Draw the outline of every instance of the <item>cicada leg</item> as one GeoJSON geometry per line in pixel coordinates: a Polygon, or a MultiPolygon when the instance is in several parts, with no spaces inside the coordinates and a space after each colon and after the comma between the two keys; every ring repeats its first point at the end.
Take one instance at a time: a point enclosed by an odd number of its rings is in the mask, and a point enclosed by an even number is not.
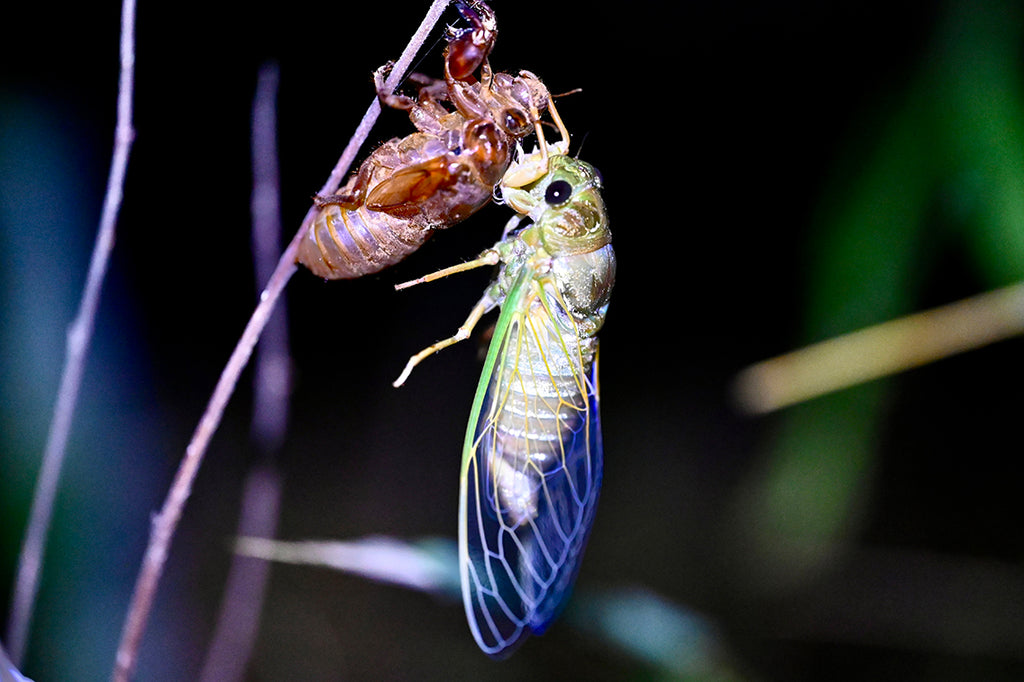
{"type": "MultiPolygon", "coordinates": [[[[486,293],[473,308],[467,318],[454,335],[433,344],[411,357],[400,375],[392,385],[397,388],[402,385],[406,380],[415,366],[431,355],[443,349],[469,338],[480,318],[496,304],[492,298],[486,293]]],[[[479,267],[498,264],[500,258],[497,251],[489,250],[476,259],[454,266],[437,271],[416,279],[396,285],[396,290],[431,281],[479,267]]]]}
{"type": "Polygon", "coordinates": [[[519,225],[527,216],[515,215],[507,222],[502,234],[502,241],[505,241],[512,232],[517,229],[519,225]]]}
{"type": "Polygon", "coordinates": [[[420,103],[428,101],[442,101],[448,99],[448,85],[446,81],[442,79],[438,79],[417,73],[412,73],[407,76],[408,80],[416,85],[418,92],[418,99],[420,103]]]}
{"type": "Polygon", "coordinates": [[[395,93],[390,93],[385,86],[385,80],[395,64],[390,61],[377,69],[374,73],[374,82],[377,92],[378,98],[383,105],[400,110],[409,110],[416,106],[417,101],[407,96],[395,93]]]}
{"type": "Polygon", "coordinates": [[[416,73],[408,74],[407,79],[416,85],[418,92],[418,99],[397,93],[389,93],[385,85],[385,79],[393,67],[394,62],[389,62],[374,71],[374,82],[378,97],[382,104],[395,109],[407,111],[412,110],[428,102],[434,102],[448,99],[448,85],[445,81],[416,73]]]}
{"type": "Polygon", "coordinates": [[[353,209],[363,205],[373,168],[372,161],[374,157],[370,156],[360,167],[356,175],[352,177],[346,185],[333,194],[329,195],[314,195],[313,200],[315,205],[319,210],[331,205],[337,205],[345,209],[353,209]]]}
{"type": "Polygon", "coordinates": [[[393,66],[392,61],[378,68],[374,75],[374,81],[379,101],[385,106],[408,112],[411,122],[419,131],[436,136],[443,135],[446,129],[441,119],[449,113],[439,102],[449,99],[446,82],[418,74],[410,74],[408,78],[418,86],[418,99],[396,93],[388,93],[385,87],[385,78],[393,66]]]}
{"type": "Polygon", "coordinates": [[[492,250],[488,250],[482,254],[479,258],[434,272],[424,276],[395,285],[395,289],[400,290],[408,288],[412,286],[437,280],[438,279],[487,265],[495,265],[499,262],[500,258],[497,252],[492,250]]]}
{"type": "Polygon", "coordinates": [[[548,163],[550,155],[549,148],[553,153],[565,155],[568,151],[569,133],[554,104],[554,100],[549,98],[547,108],[553,119],[561,137],[560,141],[548,144],[544,134],[539,112],[535,105],[531,107],[531,114],[533,118],[538,150],[533,153],[526,155],[515,161],[503,177],[502,184],[508,187],[519,188],[526,186],[544,176],[548,171],[548,163]]]}
{"type": "Polygon", "coordinates": [[[554,99],[549,97],[547,108],[553,119],[559,132],[561,138],[559,142],[551,144],[551,147],[558,153],[564,155],[568,153],[569,133],[554,104],[554,99]]]}

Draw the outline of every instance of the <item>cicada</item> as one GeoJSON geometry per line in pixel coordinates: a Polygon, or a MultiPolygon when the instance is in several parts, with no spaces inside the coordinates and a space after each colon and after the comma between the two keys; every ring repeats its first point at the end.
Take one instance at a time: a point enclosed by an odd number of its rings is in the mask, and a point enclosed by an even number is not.
{"type": "Polygon", "coordinates": [[[399,286],[421,283],[478,266],[500,264],[498,274],[457,333],[413,356],[395,385],[403,383],[414,366],[432,353],[466,338],[484,314],[499,305],[501,312],[491,340],[469,420],[461,464],[459,538],[462,593],[471,631],[482,650],[493,657],[505,657],[531,633],[542,634],[559,612],[573,585],[594,516],[602,475],[602,454],[597,367],[597,334],[604,321],[617,265],[597,171],[587,163],[560,154],[550,156],[545,175],[523,188],[502,187],[503,198],[518,214],[506,227],[503,239],[476,259],[399,286]],[[520,229],[526,217],[533,223],[520,229]]]}
{"type": "Polygon", "coordinates": [[[410,78],[419,84],[418,98],[385,93],[384,80],[388,65],[375,72],[375,84],[382,103],[407,111],[418,132],[391,140],[378,147],[337,194],[315,198],[320,211],[300,245],[297,259],[314,273],[328,279],[356,278],[384,269],[418,249],[434,230],[446,228],[463,220],[487,203],[508,169],[519,141],[535,130],[541,139],[540,114],[549,105],[550,95],[540,79],[525,70],[516,75],[492,72],[488,59],[497,32],[493,11],[483,2],[459,3],[459,9],[472,27],[450,33],[445,55],[445,80],[436,80],[415,74],[410,78]],[[448,100],[455,110],[450,112],[443,103],[448,100]]]}

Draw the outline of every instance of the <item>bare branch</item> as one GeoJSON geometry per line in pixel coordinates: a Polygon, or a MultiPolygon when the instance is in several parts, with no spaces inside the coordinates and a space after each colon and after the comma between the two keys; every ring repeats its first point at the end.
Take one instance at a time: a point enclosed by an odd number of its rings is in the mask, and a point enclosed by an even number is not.
{"type": "Polygon", "coordinates": [[[0,682],[32,682],[20,673],[15,666],[9,659],[8,655],[4,649],[2,643],[0,643],[0,682]]]}
{"type": "MultiPolygon", "coordinates": [[[[225,367],[189,444],[160,513],[154,517],[150,539],[142,564],[126,619],[112,677],[115,682],[129,682],[136,666],[139,648],[172,538],[202,460],[213,434],[219,425],[225,407],[261,333],[288,281],[297,268],[296,259],[299,244],[318,212],[314,205],[307,213],[299,229],[281,257],[250,319],[225,367]]],[[[381,105],[375,97],[329,178],[320,194],[332,194],[339,185],[379,115],[381,105]]],[[[386,82],[386,90],[393,91],[400,79],[446,7],[448,0],[434,0],[423,21],[397,62],[386,82]]]]}
{"type": "Polygon", "coordinates": [[[115,239],[115,229],[122,200],[125,175],[133,137],[132,118],[134,67],[135,0],[123,0],[121,21],[120,65],[114,150],[98,232],[78,313],[68,330],[66,358],[56,403],[19,560],[7,633],[10,655],[16,665],[20,664],[26,650],[39,583],[44,551],[73,416],[76,406],[87,355],[93,332],[101,291],[115,239]]]}

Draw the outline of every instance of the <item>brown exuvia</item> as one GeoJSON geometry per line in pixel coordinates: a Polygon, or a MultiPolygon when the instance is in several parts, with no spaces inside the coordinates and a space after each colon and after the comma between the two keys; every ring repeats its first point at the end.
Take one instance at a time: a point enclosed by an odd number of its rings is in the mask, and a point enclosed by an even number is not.
{"type": "Polygon", "coordinates": [[[493,12],[483,1],[459,5],[472,27],[451,33],[445,55],[445,79],[437,80],[415,74],[410,78],[419,85],[418,98],[386,93],[383,82],[390,65],[377,70],[374,80],[382,103],[406,111],[418,131],[404,138],[389,140],[376,149],[337,194],[315,197],[319,212],[300,245],[297,260],[317,275],[329,279],[350,279],[376,272],[398,262],[420,247],[433,231],[459,223],[487,203],[511,163],[517,142],[540,125],[540,112],[549,105],[550,95],[540,79],[525,70],[517,75],[492,72],[487,59],[497,31],[493,12]],[[455,111],[449,111],[443,104],[449,101],[455,111]]]}

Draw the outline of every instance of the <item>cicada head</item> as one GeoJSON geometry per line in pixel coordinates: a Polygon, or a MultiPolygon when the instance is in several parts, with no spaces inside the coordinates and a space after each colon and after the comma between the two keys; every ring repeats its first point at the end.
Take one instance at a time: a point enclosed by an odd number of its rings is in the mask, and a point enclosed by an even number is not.
{"type": "Polygon", "coordinates": [[[503,187],[504,200],[516,211],[531,218],[539,238],[548,253],[553,256],[568,255],[591,252],[610,243],[611,237],[606,211],[600,191],[602,186],[600,175],[593,166],[568,156],[554,155],[549,158],[548,173],[535,182],[521,189],[503,187]]]}
{"type": "Polygon", "coordinates": [[[493,121],[513,143],[521,139],[533,131],[540,114],[513,96],[512,77],[507,74],[494,74],[489,86],[478,82],[470,84],[457,81],[450,81],[450,93],[452,101],[459,113],[467,119],[483,118],[493,121]]]}
{"type": "Polygon", "coordinates": [[[486,64],[482,67],[486,77],[480,82],[467,83],[449,78],[450,97],[457,110],[466,118],[487,118],[493,121],[514,141],[520,140],[533,131],[539,123],[541,112],[547,108],[550,97],[546,88],[541,81],[531,74],[524,72],[517,76],[505,73],[492,74],[486,64]]]}
{"type": "Polygon", "coordinates": [[[550,95],[542,81],[529,71],[521,71],[516,77],[506,73],[495,74],[490,87],[491,108],[496,121],[512,136],[518,140],[531,132],[539,121],[540,115],[548,106],[550,95]]]}

